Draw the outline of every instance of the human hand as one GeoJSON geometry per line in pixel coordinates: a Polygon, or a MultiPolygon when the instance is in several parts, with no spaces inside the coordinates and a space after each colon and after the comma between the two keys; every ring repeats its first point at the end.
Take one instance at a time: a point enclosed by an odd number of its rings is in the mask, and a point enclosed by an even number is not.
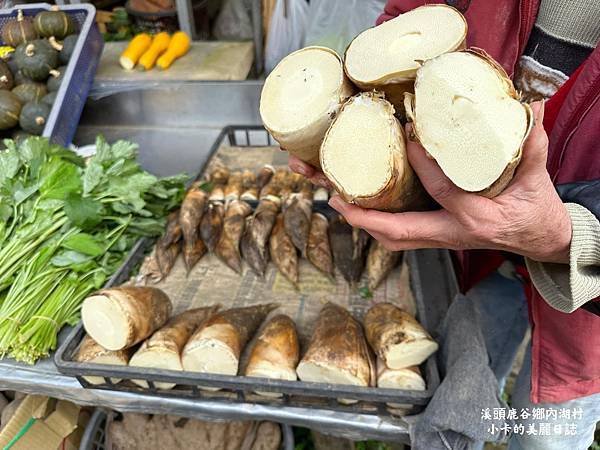
{"type": "Polygon", "coordinates": [[[332,188],[332,185],[322,172],[293,155],[289,153],[288,165],[291,171],[295,172],[302,175],[308,179],[314,184],[330,189],[332,188]]]}
{"type": "MultiPolygon", "coordinates": [[[[346,218],[351,225],[364,229],[387,248],[395,251],[422,248],[445,248],[457,250],[472,249],[488,249],[503,250],[519,254],[541,262],[568,263],[572,228],[569,214],[554,187],[546,168],[548,138],[543,127],[544,106],[541,101],[531,105],[534,113],[535,124],[524,146],[522,159],[511,183],[500,195],[491,199],[461,190],[448,179],[434,160],[430,159],[421,145],[407,141],[407,151],[410,162],[428,193],[442,206],[442,210],[423,212],[389,213],[365,209],[345,203],[338,195],[331,198],[330,205],[346,218]]],[[[411,135],[407,126],[407,136],[411,135]]]]}

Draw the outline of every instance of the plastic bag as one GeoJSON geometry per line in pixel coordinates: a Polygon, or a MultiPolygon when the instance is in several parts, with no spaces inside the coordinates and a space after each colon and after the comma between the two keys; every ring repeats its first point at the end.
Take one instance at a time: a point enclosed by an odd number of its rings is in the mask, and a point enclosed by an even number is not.
{"type": "Polygon", "coordinates": [[[324,46],[333,49],[342,57],[352,39],[361,32],[368,28],[375,26],[376,20],[383,12],[386,0],[311,0],[308,12],[306,37],[303,46],[316,45],[324,46]]]}
{"type": "Polygon", "coordinates": [[[251,15],[251,0],[226,0],[216,20],[213,31],[214,36],[219,40],[249,40],[253,39],[253,27],[251,15]]]}
{"type": "Polygon", "coordinates": [[[265,69],[268,74],[278,63],[278,62],[290,53],[301,48],[305,39],[308,4],[305,0],[277,0],[271,19],[268,34],[265,50],[265,69]]]}

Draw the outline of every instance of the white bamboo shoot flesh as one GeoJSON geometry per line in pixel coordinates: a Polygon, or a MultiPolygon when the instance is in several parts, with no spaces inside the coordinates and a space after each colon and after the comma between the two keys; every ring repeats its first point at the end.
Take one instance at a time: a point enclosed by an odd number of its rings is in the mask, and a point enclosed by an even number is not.
{"type": "Polygon", "coordinates": [[[412,316],[389,303],[379,303],[370,309],[365,318],[365,327],[367,340],[375,352],[386,364],[389,368],[400,369],[421,364],[438,349],[438,345],[421,325],[412,316]]]}
{"type": "Polygon", "coordinates": [[[404,91],[412,92],[416,72],[422,61],[435,57],[441,54],[464,48],[467,31],[467,22],[460,12],[453,8],[445,5],[426,5],[412,10],[373,28],[368,29],[359,34],[348,46],[345,56],[345,69],[347,76],[364,91],[375,89],[385,92],[386,98],[397,107],[401,107],[404,91]]]}
{"type": "MultiPolygon", "coordinates": [[[[86,334],[81,343],[77,354],[74,359],[78,362],[109,365],[126,366],[131,355],[131,349],[127,349],[115,351],[107,350],[94,341],[90,336],[86,334]]],[[[93,385],[105,384],[104,377],[98,376],[85,376],[84,379],[89,383],[93,385]]],[[[111,378],[111,382],[114,384],[120,383],[121,379],[115,378],[111,378]]]]}
{"type": "MultiPolygon", "coordinates": [[[[296,368],[299,358],[299,343],[295,325],[291,318],[285,315],[276,315],[266,324],[258,336],[252,348],[247,366],[244,375],[252,377],[269,378],[292,381],[297,379],[296,368]]],[[[260,395],[276,397],[281,397],[280,393],[256,392],[260,395]]]]}
{"type": "MultiPolygon", "coordinates": [[[[132,357],[129,366],[182,371],[183,367],[181,361],[181,352],[191,336],[202,323],[217,312],[219,305],[188,310],[172,318],[161,328],[145,341],[132,357]]],[[[163,390],[172,389],[175,383],[155,382],[156,387],[163,390]]],[[[147,381],[134,379],[133,382],[144,388],[149,388],[147,381]]]]}
{"type": "Polygon", "coordinates": [[[533,124],[531,107],[520,102],[520,97],[506,73],[495,61],[481,50],[473,49],[445,54],[425,62],[417,73],[414,96],[408,93],[405,97],[406,114],[412,122],[415,136],[452,182],[465,191],[478,193],[490,198],[499,194],[510,182],[521,158],[522,147],[533,124]]]}
{"type": "Polygon", "coordinates": [[[81,313],[84,327],[87,333],[99,344],[106,349],[115,351],[131,347],[147,338],[167,321],[171,313],[172,307],[171,301],[165,293],[159,289],[150,287],[122,287],[102,290],[92,295],[84,300],[81,313]]]}
{"type": "Polygon", "coordinates": [[[394,107],[379,94],[375,92],[362,92],[347,101],[327,132],[321,147],[321,166],[325,175],[345,201],[365,208],[392,211],[418,210],[424,207],[427,198],[418,179],[408,161],[403,128],[394,116],[394,107]]]}
{"type": "Polygon", "coordinates": [[[319,148],[327,129],[343,103],[354,92],[354,88],[345,76],[341,58],[333,50],[323,47],[306,47],[290,54],[282,60],[266,78],[260,100],[260,113],[265,127],[284,149],[310,164],[319,166],[319,148]]]}
{"type": "MultiPolygon", "coordinates": [[[[426,384],[421,374],[420,370],[417,366],[413,366],[401,369],[389,369],[380,357],[377,360],[377,370],[378,374],[377,381],[377,386],[381,388],[397,389],[415,391],[424,391],[426,388],[426,384]]],[[[407,411],[411,409],[413,405],[407,404],[387,403],[388,407],[397,411],[407,411]]]]}

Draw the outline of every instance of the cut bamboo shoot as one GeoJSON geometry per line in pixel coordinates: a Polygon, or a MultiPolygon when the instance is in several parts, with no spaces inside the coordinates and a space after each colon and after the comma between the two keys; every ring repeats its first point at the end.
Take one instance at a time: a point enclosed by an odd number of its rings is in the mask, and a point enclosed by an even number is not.
{"type": "MultiPolygon", "coordinates": [[[[287,315],[277,315],[270,320],[261,331],[251,351],[248,364],[244,375],[252,377],[269,378],[292,381],[297,379],[296,368],[299,358],[299,342],[294,322],[287,315]]],[[[256,392],[260,395],[276,397],[281,397],[280,393],[256,392]]]]}
{"type": "Polygon", "coordinates": [[[375,352],[386,364],[389,368],[400,369],[421,364],[438,349],[438,345],[421,325],[412,316],[389,303],[379,303],[370,309],[365,318],[365,327],[367,340],[375,352]]]}
{"type": "Polygon", "coordinates": [[[520,98],[504,70],[483,51],[474,49],[446,54],[425,62],[418,71],[415,86],[415,95],[407,94],[404,99],[407,115],[412,122],[415,136],[452,182],[464,191],[475,192],[490,198],[499,194],[510,182],[521,158],[523,144],[533,124],[532,112],[529,105],[520,103],[520,98]]]}
{"type": "MultiPolygon", "coordinates": [[[[427,388],[418,366],[413,366],[401,369],[391,369],[386,366],[382,359],[377,358],[377,370],[378,374],[377,381],[377,386],[381,388],[397,389],[415,391],[423,391],[427,388]]],[[[405,412],[411,409],[412,405],[408,404],[390,403],[386,403],[389,407],[398,412],[399,411],[405,412]]]]}
{"type": "Polygon", "coordinates": [[[364,92],[353,97],[346,102],[326,134],[321,149],[321,166],[324,173],[336,190],[346,202],[353,203],[364,208],[392,211],[418,210],[424,207],[426,197],[419,181],[409,163],[406,151],[404,132],[399,122],[394,116],[394,107],[376,92],[364,92]]]}
{"type": "MultiPolygon", "coordinates": [[[[107,350],[94,341],[90,336],[86,334],[81,342],[79,350],[74,359],[78,362],[87,363],[110,365],[127,366],[131,354],[131,350],[127,349],[115,351],[107,350]]],[[[105,384],[104,377],[98,376],[85,376],[84,379],[89,383],[93,385],[105,384]]],[[[111,382],[115,384],[119,383],[122,379],[111,378],[111,382]]]]}
{"type": "Polygon", "coordinates": [[[445,53],[464,48],[467,31],[467,22],[460,12],[453,8],[445,5],[427,5],[412,10],[373,28],[365,30],[352,41],[346,51],[345,58],[345,69],[347,76],[364,91],[375,89],[385,92],[386,98],[397,107],[401,107],[404,92],[412,92],[416,72],[421,62],[445,53]]]}
{"type": "Polygon", "coordinates": [[[83,324],[86,331],[96,342],[106,349],[116,351],[131,347],[147,338],[167,321],[171,313],[172,305],[167,295],[159,289],[150,287],[121,287],[102,290],[85,299],[83,303],[81,312],[83,324]]]}
{"type": "Polygon", "coordinates": [[[355,90],[344,74],[341,58],[333,50],[323,47],[308,47],[292,53],[283,59],[266,78],[260,100],[260,113],[265,127],[284,149],[306,162],[319,167],[319,148],[327,129],[343,103],[355,90]]]}
{"type": "Polygon", "coordinates": [[[297,374],[302,381],[352,385],[370,387],[372,374],[372,366],[368,349],[362,327],[359,322],[354,319],[346,309],[332,303],[327,303],[320,312],[308,349],[297,368],[297,374]]]}
{"type": "Polygon", "coordinates": [[[186,344],[182,354],[182,362],[184,370],[205,373],[214,373],[228,375],[237,375],[240,355],[246,344],[271,310],[278,306],[273,304],[266,304],[242,308],[234,308],[219,313],[213,316],[198,329],[186,344]]]}
{"type": "MultiPolygon", "coordinates": [[[[130,366],[181,371],[183,367],[181,361],[181,353],[186,343],[199,326],[210,317],[215,314],[219,307],[218,305],[188,310],[174,317],[145,341],[132,357],[129,363],[130,366]]],[[[154,382],[155,386],[159,389],[172,389],[175,385],[174,383],[154,382]]],[[[142,387],[148,388],[148,383],[143,380],[133,380],[133,382],[142,387]]]]}

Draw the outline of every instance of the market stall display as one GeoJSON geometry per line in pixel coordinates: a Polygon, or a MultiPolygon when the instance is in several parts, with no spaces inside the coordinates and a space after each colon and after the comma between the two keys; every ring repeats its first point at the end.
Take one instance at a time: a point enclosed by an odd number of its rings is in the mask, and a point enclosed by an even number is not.
{"type": "Polygon", "coordinates": [[[31,135],[42,135],[50,138],[53,143],[68,145],[72,139],[103,48],[103,41],[94,23],[95,7],[87,4],[57,7],[44,4],[20,5],[17,9],[0,11],[0,34],[4,43],[14,46],[15,50],[4,55],[13,83],[4,63],[0,64],[0,75],[7,77],[3,89],[12,89],[12,93],[3,93],[0,99],[0,128],[21,139],[24,132],[31,135]],[[21,130],[15,130],[18,124],[21,130]]]}
{"type": "MultiPolygon", "coordinates": [[[[335,401],[334,409],[349,409],[374,414],[389,414],[385,403],[423,404],[436,384],[435,363],[431,358],[423,365],[428,390],[387,392],[376,387],[375,358],[371,358],[368,384],[361,386],[338,384],[334,387],[316,382],[293,380],[289,361],[295,359],[293,350],[275,338],[272,351],[281,356],[267,361],[267,368],[277,364],[282,374],[280,379],[245,376],[251,354],[256,347],[255,341],[266,333],[265,328],[274,316],[285,314],[295,326],[300,350],[297,356],[305,355],[313,328],[323,304],[323,296],[334,299],[344,313],[343,317],[351,318],[363,340],[364,334],[360,320],[373,301],[363,289],[358,290],[358,280],[368,282],[363,272],[369,248],[369,236],[347,225],[349,233],[344,235],[349,244],[349,255],[357,254],[356,264],[351,264],[356,281],[351,286],[337,270],[335,280],[320,271],[304,258],[289,237],[288,249],[297,257],[298,282],[295,288],[272,264],[267,264],[264,278],[259,277],[248,266],[240,275],[230,270],[212,253],[205,254],[189,272],[182,257],[176,258],[171,268],[157,284],[150,275],[156,270],[156,255],[162,244],[183,246],[184,235],[177,215],[172,215],[167,230],[141,268],[140,274],[130,281],[157,287],[167,292],[178,314],[192,308],[221,304],[222,312],[200,326],[183,351],[183,371],[177,372],[129,367],[118,373],[110,366],[79,364],[72,361],[72,357],[82,336],[77,329],[56,357],[61,370],[81,376],[112,374],[108,377],[147,381],[149,388],[142,392],[161,394],[159,383],[178,384],[168,395],[269,404],[273,402],[316,407],[328,399],[335,401]],[[237,311],[257,311],[261,310],[260,316],[239,315],[237,311]],[[354,405],[337,403],[337,399],[350,400],[354,405]],[[193,356],[188,365],[186,370],[186,352],[193,356]],[[233,322],[225,317],[231,314],[237,319],[233,322]],[[267,317],[268,310],[278,305],[267,317]]],[[[293,191],[302,189],[302,179],[282,169],[278,160],[281,153],[271,147],[223,147],[215,145],[216,155],[203,175],[192,186],[188,193],[203,186],[208,190],[209,199],[199,228],[213,205],[222,205],[224,210],[243,202],[239,198],[244,188],[232,188],[239,183],[235,174],[251,168],[264,185],[257,197],[277,199],[283,204],[295,195],[293,191]],[[211,191],[217,188],[222,189],[216,200],[210,201],[211,191]],[[283,193],[270,189],[281,182],[283,193]],[[287,183],[285,179],[296,180],[296,187],[287,183]],[[231,195],[227,204],[225,190],[231,195]]],[[[395,267],[380,288],[371,293],[374,299],[391,301],[414,314],[414,306],[408,280],[408,266],[395,267]]],[[[127,380],[116,384],[105,383],[98,388],[140,393],[127,380]]],[[[327,221],[337,216],[324,205],[313,201],[313,205],[327,221]]],[[[280,216],[281,235],[287,236],[282,216],[280,216]]],[[[223,133],[223,138],[235,134],[234,128],[223,133]]],[[[257,208],[259,200],[249,202],[257,208]]],[[[281,328],[277,328],[285,336],[290,336],[281,328]]],[[[262,339],[264,345],[268,345],[269,340],[262,339]]]]}

